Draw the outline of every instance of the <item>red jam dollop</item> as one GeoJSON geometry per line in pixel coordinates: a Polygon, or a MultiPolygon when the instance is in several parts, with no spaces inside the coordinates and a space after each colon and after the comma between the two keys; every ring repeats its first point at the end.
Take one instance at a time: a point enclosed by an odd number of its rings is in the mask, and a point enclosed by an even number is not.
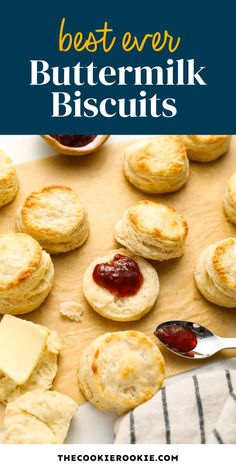
{"type": "Polygon", "coordinates": [[[190,328],[182,326],[174,325],[172,326],[168,326],[160,328],[155,331],[155,336],[167,347],[178,352],[183,353],[187,353],[191,351],[195,348],[197,344],[197,340],[196,336],[190,328]]]}
{"type": "Polygon", "coordinates": [[[96,137],[98,135],[62,135],[58,134],[60,135],[51,135],[51,136],[63,145],[69,147],[83,147],[87,145],[93,141],[96,137]]]}
{"type": "Polygon", "coordinates": [[[138,265],[136,261],[129,257],[125,256],[121,254],[116,254],[112,261],[95,265],[93,272],[93,278],[96,284],[109,290],[113,294],[119,297],[128,297],[136,294],[139,290],[143,282],[143,277],[138,265]]]}

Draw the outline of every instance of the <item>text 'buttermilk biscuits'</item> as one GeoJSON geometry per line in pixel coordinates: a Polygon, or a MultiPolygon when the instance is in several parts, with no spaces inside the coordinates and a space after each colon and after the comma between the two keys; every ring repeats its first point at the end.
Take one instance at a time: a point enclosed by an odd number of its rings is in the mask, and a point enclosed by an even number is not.
{"type": "Polygon", "coordinates": [[[150,259],[163,261],[182,256],[184,252],[184,246],[188,231],[188,227],[187,223],[181,215],[173,208],[168,205],[157,203],[147,200],[142,200],[127,209],[124,214],[121,220],[115,227],[115,237],[118,242],[126,247],[134,253],[143,257],[150,259]]]}
{"type": "Polygon", "coordinates": [[[173,192],[178,190],[187,182],[189,175],[189,162],[187,156],[185,147],[180,139],[175,136],[160,136],[160,137],[141,140],[128,147],[125,151],[123,165],[124,173],[128,181],[141,191],[155,194],[173,192]]]}
{"type": "Polygon", "coordinates": [[[33,311],[41,305],[48,295],[52,287],[54,278],[54,270],[50,255],[43,251],[39,243],[30,236],[22,233],[12,233],[8,234],[0,235],[0,313],[5,314],[19,315],[33,311]]]}
{"type": "Polygon", "coordinates": [[[234,224],[236,224],[236,173],[234,173],[230,178],[227,183],[227,184],[223,198],[223,204],[225,212],[229,220],[234,224]]]}
{"type": "Polygon", "coordinates": [[[179,137],[185,145],[187,153],[188,159],[193,161],[206,162],[210,162],[216,160],[227,152],[229,148],[231,140],[231,135],[180,135],[179,137]]]}
{"type": "Polygon", "coordinates": [[[87,213],[77,193],[69,187],[58,185],[52,185],[31,193],[26,199],[22,206],[18,209],[17,224],[18,230],[29,234],[37,240],[44,249],[51,253],[62,253],[70,251],[82,245],[88,239],[89,229],[87,213]]]}
{"type": "Polygon", "coordinates": [[[17,193],[18,189],[18,180],[15,168],[12,161],[4,152],[0,150],[0,208],[7,204],[11,202],[15,197],[17,193]]]}
{"type": "Polygon", "coordinates": [[[59,444],[63,443],[67,434],[70,424],[72,418],[76,412],[77,405],[71,398],[56,391],[49,391],[38,390],[26,393],[7,405],[5,413],[4,421],[3,444],[59,444]]]}
{"type": "Polygon", "coordinates": [[[159,293],[159,279],[156,271],[150,263],[124,249],[119,249],[110,251],[102,257],[98,257],[90,264],[85,273],[83,280],[83,288],[84,294],[88,302],[96,312],[106,318],[117,321],[124,321],[126,322],[140,319],[151,310],[156,300],[159,293]]]}
{"type": "Polygon", "coordinates": [[[165,376],[165,367],[164,360],[155,342],[141,332],[135,331],[125,331],[121,332],[107,333],[96,338],[85,350],[81,358],[78,371],[79,383],[80,388],[86,399],[99,408],[103,410],[113,411],[121,414],[132,409],[151,398],[161,387],[165,376]]]}
{"type": "Polygon", "coordinates": [[[236,238],[228,238],[211,245],[203,250],[197,262],[195,272],[195,279],[197,287],[205,298],[211,302],[224,307],[236,307],[236,238]]]}

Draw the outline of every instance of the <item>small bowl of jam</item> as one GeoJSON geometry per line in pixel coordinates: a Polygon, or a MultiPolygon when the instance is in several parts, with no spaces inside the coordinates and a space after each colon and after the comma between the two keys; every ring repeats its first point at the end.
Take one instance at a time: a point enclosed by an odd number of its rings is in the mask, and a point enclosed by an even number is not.
{"type": "Polygon", "coordinates": [[[80,156],[89,154],[97,150],[108,139],[110,135],[77,135],[71,134],[67,135],[57,134],[59,135],[42,135],[42,138],[48,142],[51,146],[59,152],[63,154],[76,156],[80,156]]]}

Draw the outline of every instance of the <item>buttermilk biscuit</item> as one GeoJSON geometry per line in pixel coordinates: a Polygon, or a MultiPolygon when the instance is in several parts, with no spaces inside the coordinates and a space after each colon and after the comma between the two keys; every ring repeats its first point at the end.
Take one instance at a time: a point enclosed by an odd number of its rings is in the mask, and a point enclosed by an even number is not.
{"type": "Polygon", "coordinates": [[[228,238],[207,247],[201,254],[197,262],[195,273],[195,280],[198,288],[207,300],[220,306],[229,307],[236,307],[236,274],[235,270],[236,264],[236,238],[228,238]]]}
{"type": "Polygon", "coordinates": [[[231,139],[231,135],[180,135],[179,137],[185,145],[187,151],[187,155],[190,160],[195,161],[204,162],[208,162],[213,161],[217,159],[228,151],[231,139]]]}
{"type": "Polygon", "coordinates": [[[81,358],[78,371],[79,383],[80,388],[86,399],[100,409],[104,410],[113,411],[121,414],[145,402],[149,399],[161,388],[165,374],[165,367],[164,360],[156,344],[148,337],[142,333],[137,331],[124,331],[122,332],[107,333],[95,339],[85,350],[81,358]]]}
{"type": "Polygon", "coordinates": [[[0,313],[6,313],[16,315],[27,313],[32,311],[41,305],[49,293],[53,285],[54,273],[53,265],[49,254],[42,250],[38,242],[28,235],[19,233],[9,233],[11,234],[0,235],[0,313]]]}
{"type": "MultiPolygon", "coordinates": [[[[118,321],[131,321],[140,319],[151,310],[156,300],[159,293],[159,279],[155,269],[145,260],[133,254],[126,250],[120,249],[110,251],[103,256],[97,258],[90,264],[85,273],[83,281],[83,288],[84,294],[88,302],[96,312],[106,318],[118,321]],[[98,264],[111,264],[116,255],[123,255],[128,257],[137,263],[142,279],[141,285],[136,294],[120,297],[119,295],[112,293],[109,289],[99,285],[95,281],[93,275],[95,268],[98,264]]],[[[127,277],[125,269],[120,279],[129,288],[130,284],[129,273],[127,277]]]]}
{"type": "Polygon", "coordinates": [[[43,188],[30,194],[18,211],[17,220],[17,224],[18,230],[29,234],[37,240],[44,249],[51,253],[62,253],[70,251],[82,245],[88,237],[89,229],[87,213],[77,193],[69,187],[58,185],[52,185],[43,188]]]}
{"type": "Polygon", "coordinates": [[[76,412],[77,405],[71,398],[56,391],[51,391],[36,390],[36,391],[27,393],[21,396],[14,401],[8,404],[5,411],[3,441],[4,444],[59,444],[63,443],[66,437],[70,424],[72,418],[76,412]]]}
{"type": "Polygon", "coordinates": [[[115,237],[118,242],[126,247],[135,254],[151,259],[161,261],[183,256],[185,240],[188,232],[188,227],[186,222],[182,216],[173,208],[167,205],[146,200],[138,202],[126,210],[121,220],[115,227],[115,237]]]}
{"type": "Polygon", "coordinates": [[[12,201],[15,197],[18,190],[18,180],[15,168],[11,160],[4,152],[0,150],[0,207],[5,205],[12,201]]]}
{"type": "Polygon", "coordinates": [[[155,138],[151,138],[139,141],[128,147],[125,151],[123,165],[124,173],[129,182],[141,191],[154,194],[172,192],[181,188],[187,182],[189,175],[189,163],[186,152],[185,147],[179,138],[174,136],[162,136],[155,138]]]}
{"type": "Polygon", "coordinates": [[[236,173],[230,177],[230,178],[227,184],[223,198],[223,204],[225,212],[228,218],[232,223],[236,224],[236,173]]]}
{"type": "Polygon", "coordinates": [[[44,327],[48,332],[47,342],[41,357],[39,361],[28,380],[23,385],[18,385],[9,377],[2,372],[0,372],[0,403],[6,403],[14,400],[24,393],[39,389],[46,390],[50,389],[57,372],[57,358],[61,348],[61,341],[57,333],[44,327]]]}

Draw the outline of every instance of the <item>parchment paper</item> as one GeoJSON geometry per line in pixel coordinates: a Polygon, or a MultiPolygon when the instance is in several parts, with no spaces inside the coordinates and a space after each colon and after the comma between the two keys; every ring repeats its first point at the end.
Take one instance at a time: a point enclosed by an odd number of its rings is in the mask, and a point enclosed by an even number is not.
{"type": "MultiPolygon", "coordinates": [[[[45,325],[59,333],[63,342],[63,348],[59,360],[58,373],[54,383],[54,388],[69,395],[79,403],[84,401],[77,384],[77,367],[79,358],[84,348],[96,337],[104,332],[131,329],[138,329],[151,336],[157,324],[165,320],[174,319],[184,319],[201,323],[221,336],[236,337],[236,309],[224,309],[207,302],[200,294],[194,284],[193,271],[197,257],[202,249],[209,244],[230,236],[236,237],[236,227],[227,221],[222,206],[222,196],[227,179],[236,169],[236,136],[232,141],[230,152],[215,162],[208,164],[190,163],[190,177],[186,186],[179,191],[170,195],[149,196],[135,189],[125,180],[122,170],[122,155],[127,143],[108,144],[92,155],[79,158],[64,156],[56,156],[36,160],[17,166],[20,183],[20,190],[14,202],[0,210],[0,233],[15,231],[15,219],[17,207],[30,192],[48,184],[68,184],[77,190],[88,209],[91,231],[89,239],[82,248],[66,254],[52,257],[55,268],[55,280],[52,292],[41,307],[23,318],[45,325]],[[160,278],[160,294],[154,309],[140,321],[129,323],[120,323],[107,320],[94,312],[86,302],[82,294],[81,281],[85,270],[94,257],[104,254],[107,250],[118,247],[113,238],[113,230],[116,223],[121,217],[124,210],[133,203],[145,197],[173,205],[186,219],[189,225],[189,234],[187,240],[185,253],[182,258],[162,263],[154,263],[160,278]],[[82,322],[74,322],[62,318],[58,312],[61,301],[78,301],[84,303],[84,314],[82,322]]],[[[184,360],[164,350],[168,376],[202,365],[203,361],[184,360]]],[[[235,356],[236,351],[225,351],[211,360],[235,356]]]]}

